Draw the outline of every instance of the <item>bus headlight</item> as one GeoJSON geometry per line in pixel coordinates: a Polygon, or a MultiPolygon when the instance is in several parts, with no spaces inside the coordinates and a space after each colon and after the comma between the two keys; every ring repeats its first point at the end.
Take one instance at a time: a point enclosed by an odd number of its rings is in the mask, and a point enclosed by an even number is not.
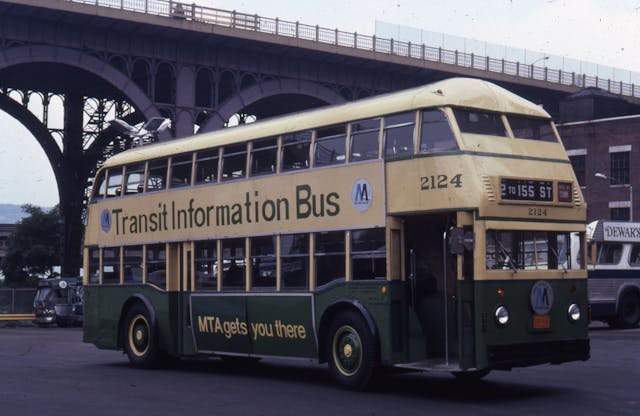
{"type": "Polygon", "coordinates": [[[567,312],[569,317],[570,321],[575,322],[576,322],[580,319],[581,315],[581,313],[580,309],[576,303],[570,305],[567,312]]]}
{"type": "Polygon", "coordinates": [[[506,325],[509,321],[509,313],[506,307],[502,306],[499,306],[495,311],[495,319],[498,324],[502,326],[506,325]]]}

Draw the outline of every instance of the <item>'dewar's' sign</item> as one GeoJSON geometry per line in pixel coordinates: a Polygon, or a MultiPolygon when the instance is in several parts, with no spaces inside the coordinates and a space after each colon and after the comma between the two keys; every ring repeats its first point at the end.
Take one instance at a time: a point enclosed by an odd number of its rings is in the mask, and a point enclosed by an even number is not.
{"type": "Polygon", "coordinates": [[[89,224],[87,230],[89,240],[94,233],[98,244],[121,243],[149,240],[167,240],[220,237],[266,233],[279,233],[354,227],[385,226],[383,170],[381,161],[369,164],[312,171],[251,180],[203,186],[195,188],[161,192],[105,200],[93,207],[90,219],[96,224],[89,224]]]}

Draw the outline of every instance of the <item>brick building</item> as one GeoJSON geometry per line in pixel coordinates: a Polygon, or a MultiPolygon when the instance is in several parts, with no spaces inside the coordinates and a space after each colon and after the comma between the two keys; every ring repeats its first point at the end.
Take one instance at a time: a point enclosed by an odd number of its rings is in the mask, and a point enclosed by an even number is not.
{"type": "Polygon", "coordinates": [[[630,220],[633,213],[633,220],[640,221],[640,206],[636,203],[640,198],[640,143],[640,113],[630,105],[616,96],[597,89],[586,89],[570,97],[560,104],[560,113],[558,129],[587,202],[587,221],[600,219],[630,220]],[[637,191],[635,196],[633,190],[637,191]]]}

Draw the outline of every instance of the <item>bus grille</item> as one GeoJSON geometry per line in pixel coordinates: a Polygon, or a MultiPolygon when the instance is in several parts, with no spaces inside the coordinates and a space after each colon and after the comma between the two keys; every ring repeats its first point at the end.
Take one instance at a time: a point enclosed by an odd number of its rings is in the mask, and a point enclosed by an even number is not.
{"type": "Polygon", "coordinates": [[[545,342],[524,343],[488,346],[488,360],[491,367],[498,369],[510,369],[513,367],[523,367],[540,364],[547,363],[557,364],[570,361],[588,360],[590,356],[590,347],[588,338],[578,340],[556,341],[545,342]]]}

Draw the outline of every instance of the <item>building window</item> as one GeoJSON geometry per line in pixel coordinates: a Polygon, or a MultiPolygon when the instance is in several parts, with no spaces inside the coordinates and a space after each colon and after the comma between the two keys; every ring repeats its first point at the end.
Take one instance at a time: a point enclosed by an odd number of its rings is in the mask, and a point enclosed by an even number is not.
{"type": "Polygon", "coordinates": [[[577,179],[580,186],[585,186],[586,173],[586,169],[585,165],[586,157],[585,155],[576,155],[574,156],[569,156],[573,169],[577,179]]]}
{"type": "Polygon", "coordinates": [[[611,220],[629,221],[630,219],[630,209],[628,208],[610,208],[610,216],[611,220]]]}
{"type": "Polygon", "coordinates": [[[611,178],[612,184],[629,184],[629,152],[616,152],[614,153],[610,153],[611,169],[611,178]]]}

